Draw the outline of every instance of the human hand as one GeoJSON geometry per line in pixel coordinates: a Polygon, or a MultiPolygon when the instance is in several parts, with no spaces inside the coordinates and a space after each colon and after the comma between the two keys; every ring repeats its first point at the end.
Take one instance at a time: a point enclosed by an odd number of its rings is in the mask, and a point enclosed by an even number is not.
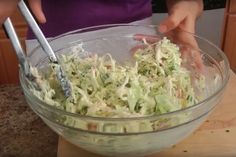
{"type": "Polygon", "coordinates": [[[199,48],[194,36],[185,32],[195,33],[195,23],[197,18],[201,13],[203,9],[203,1],[201,0],[167,0],[167,2],[168,12],[169,16],[161,22],[158,29],[160,32],[172,37],[172,40],[176,41],[181,44],[190,46],[192,48],[196,50],[197,51],[192,51],[191,55],[186,49],[182,50],[183,54],[183,58],[190,55],[194,60],[196,64],[197,68],[202,69],[203,65],[200,53],[198,52],[199,48]]]}
{"type": "MultiPolygon", "coordinates": [[[[18,0],[0,0],[0,24],[1,24],[5,21],[7,17],[11,16],[12,13],[16,10],[17,6],[18,0]]],[[[46,19],[43,13],[41,5],[41,0],[28,0],[29,6],[31,10],[35,16],[38,22],[41,23],[45,23],[46,21],[46,19]]]]}

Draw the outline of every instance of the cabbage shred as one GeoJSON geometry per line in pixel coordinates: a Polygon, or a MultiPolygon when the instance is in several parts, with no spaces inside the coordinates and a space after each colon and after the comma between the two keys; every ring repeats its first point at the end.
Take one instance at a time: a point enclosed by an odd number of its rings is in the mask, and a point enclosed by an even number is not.
{"type": "MultiPolygon", "coordinates": [[[[135,62],[133,66],[117,64],[110,54],[99,56],[95,54],[85,58],[82,58],[75,54],[69,55],[64,55],[60,57],[60,62],[71,82],[72,90],[72,94],[69,98],[65,98],[58,82],[57,81],[55,72],[51,70],[45,75],[40,80],[42,91],[33,90],[34,94],[44,101],[49,104],[65,110],[69,112],[96,117],[138,117],[161,114],[174,111],[188,107],[195,104],[199,101],[196,97],[192,84],[190,73],[187,69],[181,66],[182,61],[180,51],[178,46],[170,42],[167,38],[164,38],[156,43],[151,45],[146,43],[146,47],[142,49],[138,49],[134,54],[134,58],[135,62]]],[[[52,69],[56,65],[51,65],[52,69]]]]}

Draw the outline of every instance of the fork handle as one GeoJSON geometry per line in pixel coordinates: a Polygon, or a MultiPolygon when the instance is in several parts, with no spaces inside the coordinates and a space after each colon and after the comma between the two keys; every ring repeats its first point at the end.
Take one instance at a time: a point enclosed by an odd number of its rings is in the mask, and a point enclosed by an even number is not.
{"type": "Polygon", "coordinates": [[[34,33],[36,37],[43,49],[47,54],[51,62],[57,63],[58,61],[56,56],[48,42],[38,25],[28,8],[23,0],[21,0],[18,2],[18,6],[20,10],[26,21],[34,33]]]}
{"type": "Polygon", "coordinates": [[[3,24],[4,27],[6,32],[12,43],[14,49],[18,58],[21,68],[23,68],[24,73],[25,71],[26,76],[30,75],[30,67],[28,61],[27,61],[25,53],[20,43],[19,39],[13,26],[10,18],[7,18],[3,24]]]}

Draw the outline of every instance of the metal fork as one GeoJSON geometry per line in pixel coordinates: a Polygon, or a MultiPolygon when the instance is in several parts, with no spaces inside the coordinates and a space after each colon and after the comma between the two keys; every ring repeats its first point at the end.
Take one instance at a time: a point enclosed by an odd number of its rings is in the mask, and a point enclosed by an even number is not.
{"type": "MultiPolygon", "coordinates": [[[[56,64],[55,69],[56,74],[58,81],[59,81],[65,96],[68,97],[71,95],[71,85],[62,68],[60,65],[56,56],[48,42],[38,25],[23,0],[18,1],[18,6],[20,10],[26,21],[34,33],[37,39],[44,51],[48,55],[50,62],[56,64]]],[[[19,60],[21,66],[25,72],[25,74],[30,75],[29,64],[25,56],[23,49],[21,48],[19,40],[12,25],[10,18],[8,18],[4,23],[6,30],[15,50],[19,60]]]]}

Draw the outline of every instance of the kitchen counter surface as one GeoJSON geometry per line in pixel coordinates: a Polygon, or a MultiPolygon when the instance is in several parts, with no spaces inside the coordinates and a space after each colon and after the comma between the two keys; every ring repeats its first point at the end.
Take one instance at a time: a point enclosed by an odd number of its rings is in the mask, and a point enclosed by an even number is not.
{"type": "Polygon", "coordinates": [[[57,157],[57,150],[58,136],[45,125],[42,121],[28,106],[24,98],[21,88],[19,86],[10,86],[0,86],[0,157],[57,157]]]}

